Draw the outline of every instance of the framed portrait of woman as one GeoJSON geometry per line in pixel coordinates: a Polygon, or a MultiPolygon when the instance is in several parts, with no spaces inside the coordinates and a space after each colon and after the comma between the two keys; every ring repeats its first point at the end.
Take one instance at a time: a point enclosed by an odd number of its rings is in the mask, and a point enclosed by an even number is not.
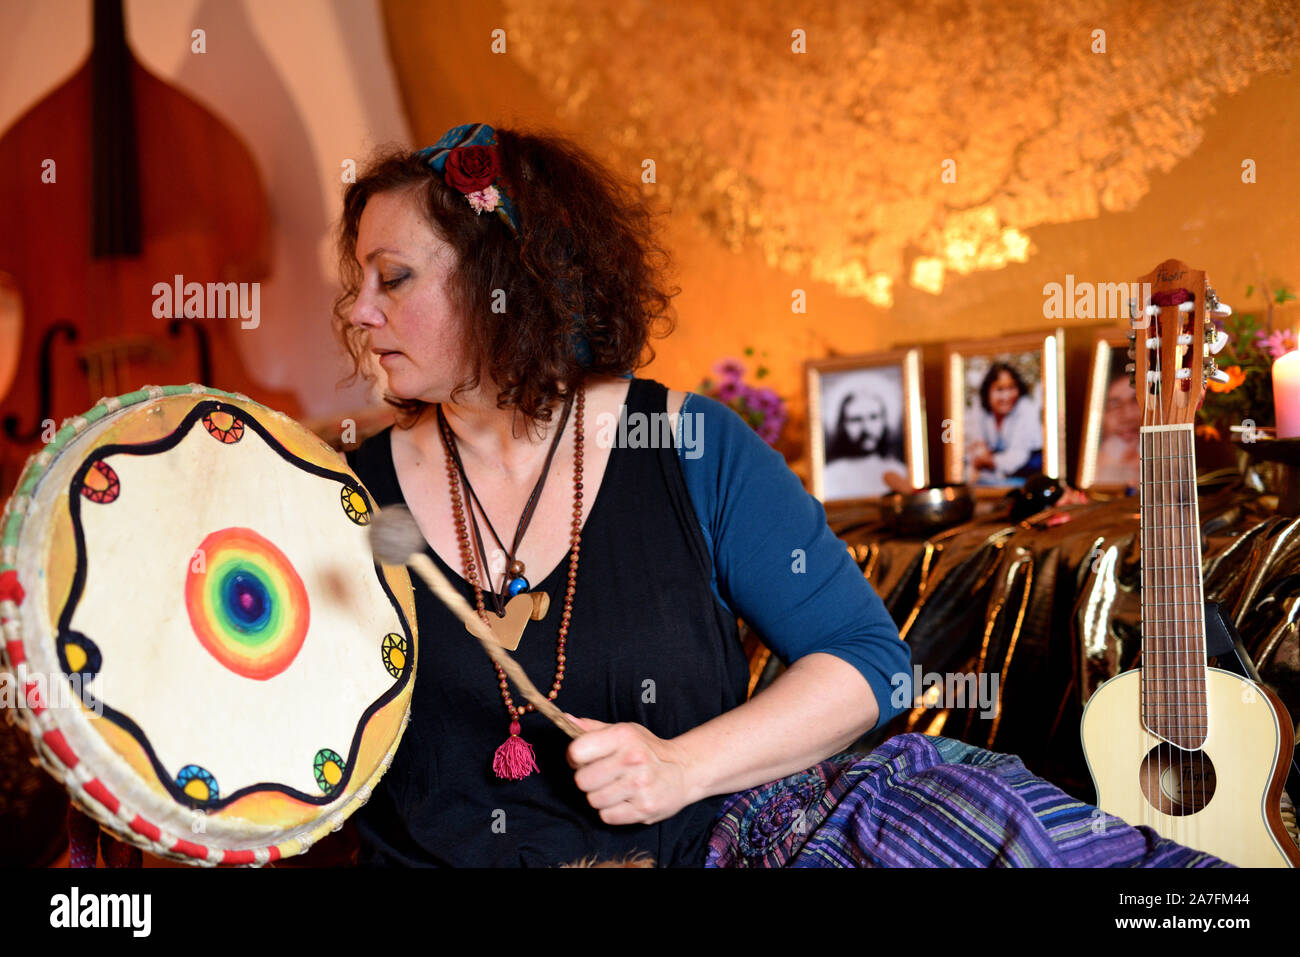
{"type": "Polygon", "coordinates": [[[892,491],[884,477],[892,471],[916,488],[929,485],[924,399],[921,384],[921,357],[919,348],[807,361],[805,367],[813,494],[825,504],[870,500],[892,491]]]}
{"type": "Polygon", "coordinates": [[[946,412],[943,433],[946,481],[988,490],[1001,490],[1023,484],[1027,477],[1041,472],[1052,478],[1061,478],[1064,460],[1064,370],[1063,329],[1049,331],[951,343],[946,346],[946,412]]]}
{"type": "Polygon", "coordinates": [[[1099,333],[1094,343],[1080,453],[1077,487],[1116,490],[1138,486],[1140,478],[1139,444],[1141,416],[1134,386],[1127,368],[1128,361],[1126,329],[1120,328],[1099,333]]]}

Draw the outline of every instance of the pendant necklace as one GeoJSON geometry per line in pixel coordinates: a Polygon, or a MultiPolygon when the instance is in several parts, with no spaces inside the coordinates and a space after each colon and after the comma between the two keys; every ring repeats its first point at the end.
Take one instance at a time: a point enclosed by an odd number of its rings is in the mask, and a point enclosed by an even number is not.
{"type": "MultiPolygon", "coordinates": [[[[477,505],[498,545],[506,551],[471,485],[457,449],[456,439],[439,404],[436,412],[447,459],[447,473],[465,578],[474,586],[478,612],[504,647],[515,650],[528,620],[544,619],[550,600],[546,592],[528,592],[530,585],[524,576],[525,566],[515,556],[541,494],[554,455],[575,398],[570,391],[542,471],[521,516],[511,550],[507,551],[506,588],[509,601],[496,590],[485,567],[487,582],[496,615],[488,615],[466,524],[459,485],[463,483],[469,496],[470,523],[480,556],[487,557],[472,506],[477,505]]],[[[575,587],[581,529],[584,386],[577,387],[574,462],[574,498],[569,569],[564,608],[557,642],[557,662],[555,679],[547,697],[553,701],[559,693],[565,671],[565,648],[575,587]]],[[[532,747],[520,737],[519,717],[535,709],[531,702],[519,707],[514,704],[504,672],[496,666],[500,691],[511,720],[509,737],[495,755],[493,769],[500,778],[519,779],[537,770],[532,747]]]]}

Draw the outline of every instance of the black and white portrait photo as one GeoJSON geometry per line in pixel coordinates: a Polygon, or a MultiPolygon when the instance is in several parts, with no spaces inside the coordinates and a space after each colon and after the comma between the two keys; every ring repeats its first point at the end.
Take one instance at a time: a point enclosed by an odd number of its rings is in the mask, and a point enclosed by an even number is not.
{"type": "Polygon", "coordinates": [[[909,449],[916,446],[910,428],[920,427],[908,410],[919,408],[919,391],[908,368],[910,352],[847,358],[809,364],[810,422],[820,426],[818,435],[812,438],[814,483],[823,502],[877,497],[892,491],[884,476],[893,472],[900,482],[912,483],[913,466],[909,462],[909,449]]]}

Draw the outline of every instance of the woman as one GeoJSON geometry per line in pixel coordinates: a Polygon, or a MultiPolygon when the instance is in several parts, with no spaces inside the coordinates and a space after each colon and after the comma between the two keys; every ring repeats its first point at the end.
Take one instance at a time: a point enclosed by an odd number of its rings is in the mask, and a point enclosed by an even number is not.
{"type": "Polygon", "coordinates": [[[1041,413],[1019,372],[1009,363],[999,361],[991,364],[979,388],[979,404],[967,411],[968,440],[967,445],[969,467],[976,472],[976,484],[1020,484],[1029,475],[1041,469],[1043,443],[1041,413]]]}
{"type": "MultiPolygon", "coordinates": [[[[669,302],[644,208],[611,175],[566,141],[468,124],[454,128],[428,150],[383,155],[347,190],[338,243],[345,289],[334,311],[358,369],[377,361],[402,421],[359,446],[348,458],[380,506],[407,503],[445,575],[503,631],[498,613],[514,593],[545,592],[550,608],[523,628],[515,655],[528,674],[587,732],[572,742],[518,699],[458,621],[417,581],[415,587],[420,650],[410,723],[393,766],[357,816],[362,864],[552,866],[581,859],[647,855],[660,865],[726,864],[740,859],[785,863],[790,854],[757,852],[726,823],[767,791],[746,791],[814,766],[821,790],[798,774],[784,782],[822,796],[866,773],[860,761],[834,766],[824,761],[910,704],[909,653],[880,601],[785,462],[724,405],[631,376],[669,302]],[[736,635],[740,615],[790,667],[768,688],[746,702],[748,668],[736,635]],[[638,424],[670,412],[678,437],[689,414],[702,455],[644,440],[638,424]],[[593,424],[613,418],[630,427],[604,430],[619,440],[592,443],[593,424]]],[[[825,811],[808,808],[811,832],[840,833],[817,823],[825,811]]]]}

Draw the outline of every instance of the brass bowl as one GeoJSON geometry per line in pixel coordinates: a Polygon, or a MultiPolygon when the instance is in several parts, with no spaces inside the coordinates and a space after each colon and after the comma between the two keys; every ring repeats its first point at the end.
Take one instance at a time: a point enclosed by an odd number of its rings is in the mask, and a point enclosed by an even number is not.
{"type": "Polygon", "coordinates": [[[885,512],[898,532],[910,536],[930,534],[970,520],[974,512],[975,500],[969,485],[946,485],[906,494],[894,492],[884,497],[885,512]]]}

